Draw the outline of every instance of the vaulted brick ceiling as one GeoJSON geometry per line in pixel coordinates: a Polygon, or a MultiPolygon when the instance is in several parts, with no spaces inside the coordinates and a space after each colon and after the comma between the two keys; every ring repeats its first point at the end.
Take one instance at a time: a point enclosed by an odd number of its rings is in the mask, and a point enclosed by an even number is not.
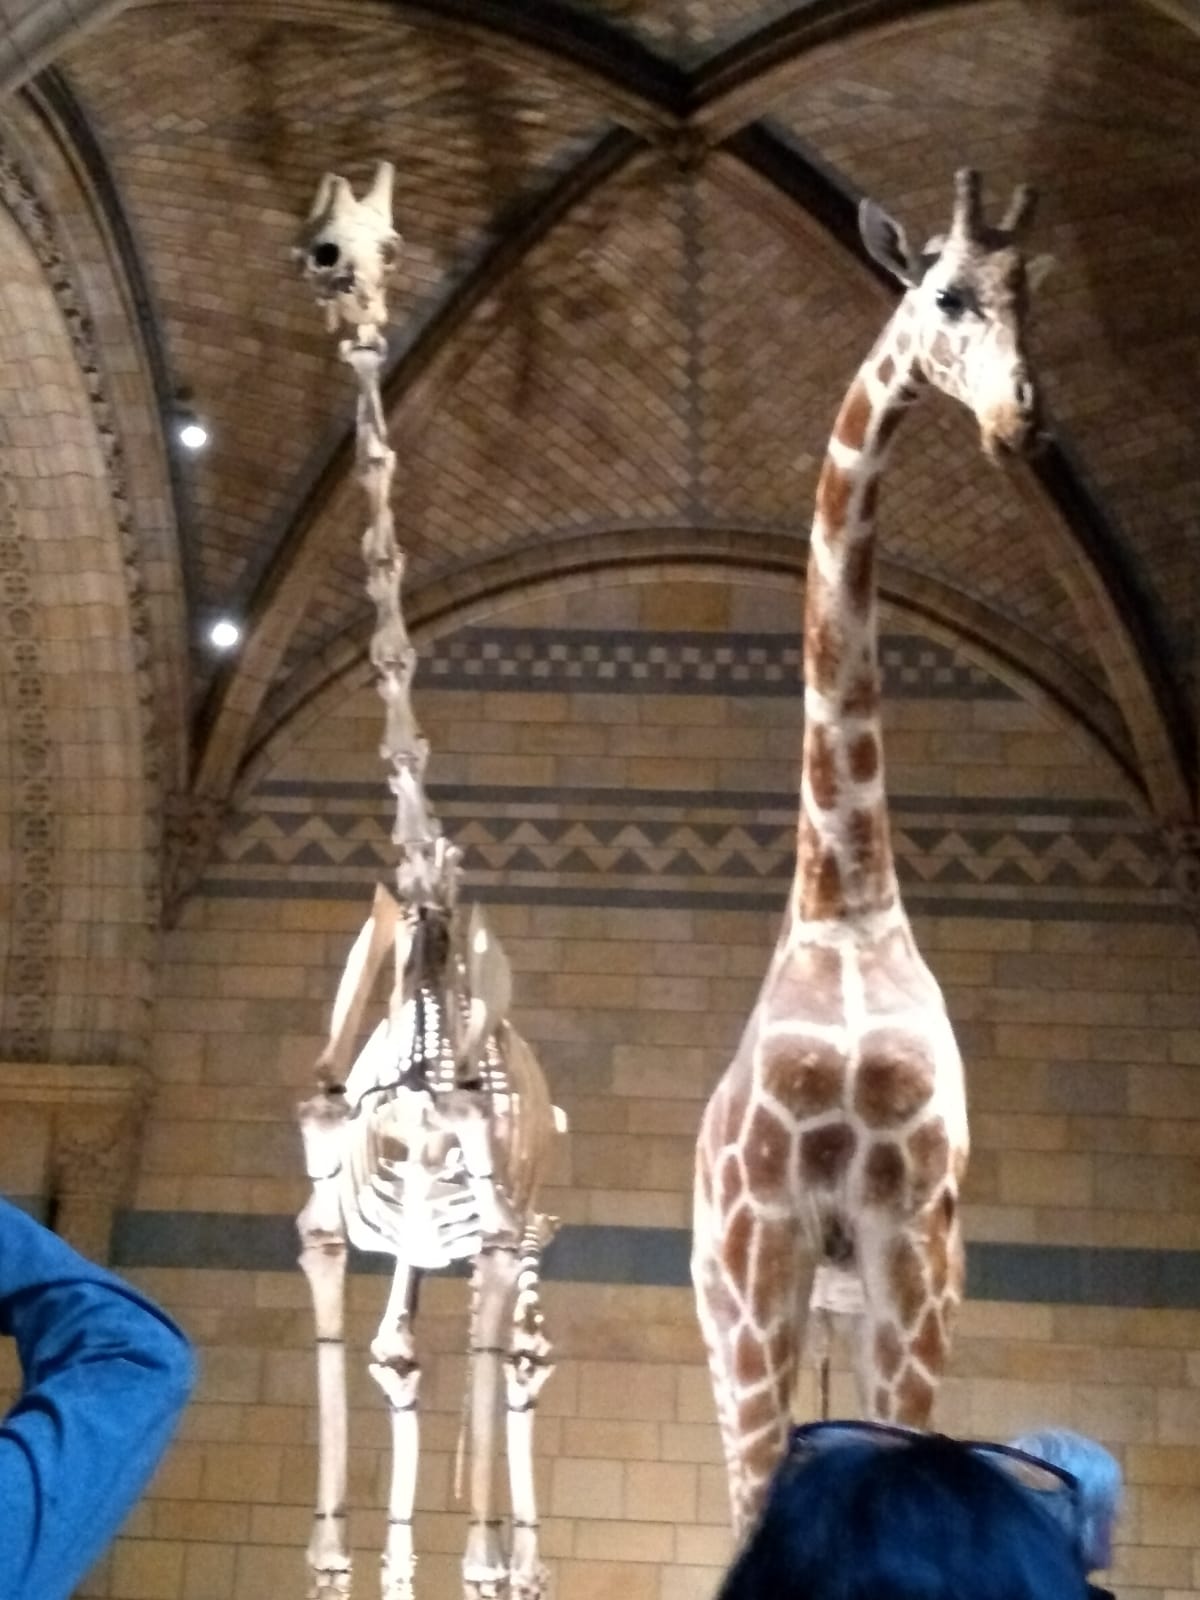
{"type": "Polygon", "coordinates": [[[401,464],[396,493],[415,615],[591,561],[651,559],[656,550],[801,568],[816,468],[840,393],[887,313],[889,298],[856,253],[853,200],[873,191],[921,237],[944,225],[953,168],[975,162],[998,194],[1031,177],[1044,194],[1038,242],[1059,260],[1040,299],[1037,345],[1061,442],[1033,472],[990,468],[964,415],[931,401],[907,428],[884,495],[885,588],[1056,697],[1097,731],[1165,815],[1184,813],[1194,777],[1200,342],[1200,46],[1183,1],[1037,0],[432,0],[159,0],[131,5],[70,47],[43,88],[68,115],[152,306],[163,374],[189,388],[214,427],[212,451],[182,468],[175,487],[190,605],[198,781],[216,794],[230,787],[248,753],[362,643],[365,611],[356,556],[360,511],[349,470],[350,385],[286,252],[322,170],[362,177],[380,155],[398,164],[397,219],[407,243],[388,394],[401,464]],[[201,639],[204,621],[229,607],[251,620],[239,660],[218,675],[201,639]]]}

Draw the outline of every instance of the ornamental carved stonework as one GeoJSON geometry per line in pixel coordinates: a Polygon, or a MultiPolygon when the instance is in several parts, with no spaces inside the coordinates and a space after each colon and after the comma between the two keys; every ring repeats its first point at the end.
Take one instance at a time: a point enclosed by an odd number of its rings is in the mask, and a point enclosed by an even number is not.
{"type": "MultiPolygon", "coordinates": [[[[50,214],[21,164],[4,144],[4,131],[0,128],[0,203],[10,213],[32,250],[57,305],[87,396],[105,469],[120,546],[119,551],[132,637],[131,650],[141,724],[142,765],[146,800],[148,842],[158,839],[163,778],[161,745],[155,716],[155,688],[152,668],[153,636],[149,604],[142,578],[141,557],[128,480],[126,462],[93,322],[50,214]]],[[[152,849],[147,864],[147,924],[157,930],[160,918],[159,862],[152,849]]]]}
{"type": "Polygon", "coordinates": [[[164,811],[162,900],[162,918],[164,926],[174,926],[188,896],[196,887],[215,849],[218,834],[227,809],[225,798],[192,793],[176,793],[166,799],[164,811]]]}
{"type": "Polygon", "coordinates": [[[140,1070],[122,1066],[0,1062],[0,1120],[10,1106],[41,1117],[46,1131],[46,1157],[40,1193],[25,1196],[37,1203],[54,1230],[79,1252],[100,1263],[109,1260],[115,1212],[127,1201],[136,1169],[141,1128],[147,1097],[148,1077],[140,1070]]]}

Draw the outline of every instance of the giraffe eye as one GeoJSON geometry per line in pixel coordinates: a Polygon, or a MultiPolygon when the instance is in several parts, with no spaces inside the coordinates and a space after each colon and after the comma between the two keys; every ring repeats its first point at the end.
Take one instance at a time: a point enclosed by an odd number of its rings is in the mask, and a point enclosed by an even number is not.
{"type": "Polygon", "coordinates": [[[967,305],[967,299],[963,290],[953,287],[944,287],[936,290],[935,301],[938,309],[949,319],[955,320],[962,315],[967,305]]]}

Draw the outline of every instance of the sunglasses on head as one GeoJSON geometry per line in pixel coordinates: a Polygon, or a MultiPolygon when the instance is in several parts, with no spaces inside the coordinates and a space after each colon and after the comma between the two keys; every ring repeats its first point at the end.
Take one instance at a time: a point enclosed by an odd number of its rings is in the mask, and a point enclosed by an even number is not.
{"type": "MultiPolygon", "coordinates": [[[[1014,1480],[1038,1500],[1077,1544],[1082,1524],[1079,1482],[1072,1473],[1054,1464],[1009,1445],[966,1440],[954,1442],[1014,1480]]],[[[902,1448],[937,1435],[895,1424],[864,1421],[830,1421],[798,1425],[790,1431],[786,1462],[798,1466],[825,1451],[849,1444],[867,1444],[882,1448],[902,1448]]]]}

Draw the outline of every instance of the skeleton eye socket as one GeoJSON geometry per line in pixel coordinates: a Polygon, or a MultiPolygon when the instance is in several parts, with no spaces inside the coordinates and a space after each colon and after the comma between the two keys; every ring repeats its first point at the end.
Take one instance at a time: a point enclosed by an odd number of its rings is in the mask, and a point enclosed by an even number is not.
{"type": "Polygon", "coordinates": [[[936,307],[950,320],[957,320],[967,308],[968,301],[965,291],[952,286],[937,289],[935,296],[936,307]]]}
{"type": "Polygon", "coordinates": [[[319,243],[312,249],[312,259],[315,266],[322,269],[329,269],[336,265],[340,256],[340,250],[336,243],[327,240],[319,243]]]}

